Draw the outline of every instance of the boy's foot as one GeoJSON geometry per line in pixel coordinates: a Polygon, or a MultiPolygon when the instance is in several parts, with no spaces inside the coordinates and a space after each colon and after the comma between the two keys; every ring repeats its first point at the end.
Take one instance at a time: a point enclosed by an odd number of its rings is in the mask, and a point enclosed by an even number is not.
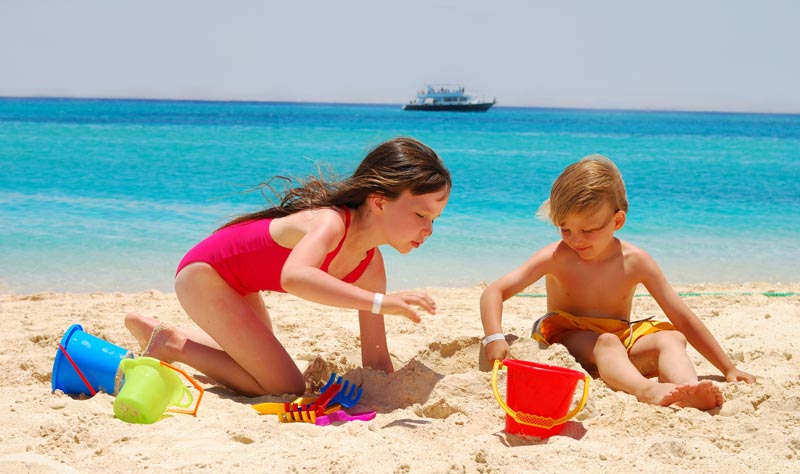
{"type": "Polygon", "coordinates": [[[724,399],[721,390],[709,380],[704,380],[694,384],[677,385],[668,393],[662,398],[659,404],[665,406],[675,404],[681,407],[690,407],[702,410],[707,410],[722,405],[724,399]]]}

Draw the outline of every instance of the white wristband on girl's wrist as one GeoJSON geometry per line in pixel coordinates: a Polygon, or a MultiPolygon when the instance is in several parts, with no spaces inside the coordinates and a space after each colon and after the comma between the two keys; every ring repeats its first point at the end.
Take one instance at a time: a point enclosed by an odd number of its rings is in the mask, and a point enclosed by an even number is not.
{"type": "Polygon", "coordinates": [[[489,343],[502,339],[505,340],[505,335],[502,333],[496,333],[487,336],[482,340],[482,344],[485,348],[489,343]]]}
{"type": "Polygon", "coordinates": [[[375,293],[371,312],[375,314],[381,314],[381,310],[383,298],[384,298],[384,294],[379,293],[375,293]]]}

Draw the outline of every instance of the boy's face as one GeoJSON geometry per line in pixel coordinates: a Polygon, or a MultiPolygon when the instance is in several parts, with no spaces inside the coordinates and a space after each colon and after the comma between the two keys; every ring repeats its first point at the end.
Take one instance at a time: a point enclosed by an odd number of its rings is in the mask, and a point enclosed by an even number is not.
{"type": "Polygon", "coordinates": [[[591,260],[602,256],[614,239],[614,233],[622,227],[625,221],[625,213],[619,210],[615,211],[606,203],[595,210],[578,214],[570,214],[561,224],[560,229],[562,240],[583,259],[591,260]]]}

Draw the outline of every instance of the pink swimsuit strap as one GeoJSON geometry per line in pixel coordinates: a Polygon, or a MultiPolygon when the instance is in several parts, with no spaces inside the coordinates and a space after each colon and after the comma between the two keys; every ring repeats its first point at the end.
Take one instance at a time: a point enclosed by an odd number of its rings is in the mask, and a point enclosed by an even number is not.
{"type": "MultiPolygon", "coordinates": [[[[341,207],[345,215],[345,233],[335,249],[327,255],[325,260],[321,266],[320,269],[327,273],[330,263],[339,253],[347,236],[351,220],[349,208],[345,207],[341,207]]],[[[374,256],[375,248],[371,248],[367,253],[366,257],[361,261],[357,267],[352,270],[349,274],[342,278],[343,281],[351,283],[357,280],[364,272],[374,256]]]]}
{"type": "Polygon", "coordinates": [[[320,268],[327,273],[329,266],[331,262],[338,254],[341,249],[346,238],[350,223],[350,213],[348,207],[343,207],[342,210],[344,211],[345,219],[345,231],[343,235],[336,248],[327,255],[326,258],[320,268]]]}

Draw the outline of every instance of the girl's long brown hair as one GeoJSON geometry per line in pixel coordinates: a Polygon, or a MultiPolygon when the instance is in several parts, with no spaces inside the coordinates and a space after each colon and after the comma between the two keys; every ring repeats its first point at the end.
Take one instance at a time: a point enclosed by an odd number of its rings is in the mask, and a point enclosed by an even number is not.
{"type": "Polygon", "coordinates": [[[408,190],[415,196],[452,188],[451,175],[436,153],[430,148],[417,140],[407,137],[400,137],[382,143],[370,151],[355,171],[352,176],[341,181],[312,176],[301,181],[286,176],[276,176],[261,185],[262,190],[267,189],[278,197],[280,202],[272,207],[259,211],[239,216],[226,223],[221,228],[258,219],[281,217],[308,209],[326,207],[343,207],[356,208],[363,204],[370,194],[379,194],[391,200],[398,198],[402,192],[408,190]],[[289,189],[283,193],[274,186],[275,181],[283,182],[282,189],[289,189]]]}

